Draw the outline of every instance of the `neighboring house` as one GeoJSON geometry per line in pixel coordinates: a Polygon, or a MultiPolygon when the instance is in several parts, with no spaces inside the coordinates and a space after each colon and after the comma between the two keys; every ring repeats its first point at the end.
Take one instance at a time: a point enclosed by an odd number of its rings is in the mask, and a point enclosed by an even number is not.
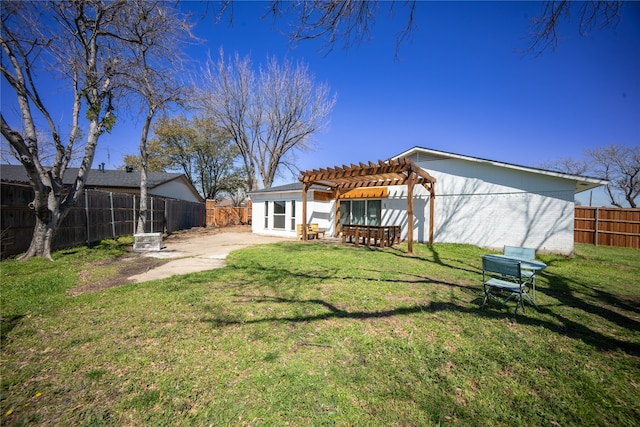
{"type": "MultiPolygon", "coordinates": [[[[537,250],[571,255],[574,248],[574,228],[575,194],[608,184],[605,180],[544,170],[423,148],[415,147],[392,158],[409,160],[435,178],[434,242],[464,243],[501,250],[504,245],[533,247],[537,250]]],[[[340,192],[340,215],[336,215],[336,193],[330,188],[315,184],[307,192],[307,223],[316,223],[330,235],[339,235],[336,218],[343,224],[401,225],[403,240],[407,238],[407,185],[354,189],[340,192]]],[[[253,210],[252,228],[255,233],[296,237],[296,224],[302,223],[302,182],[250,192],[253,210]]],[[[429,192],[421,186],[415,186],[413,201],[413,239],[420,242],[429,242],[429,192]]]]}
{"type": "MultiPolygon", "coordinates": [[[[102,191],[135,194],[140,194],[140,172],[135,170],[106,170],[100,164],[98,169],[91,169],[84,189],[93,189],[102,191]]],[[[200,202],[204,201],[195,188],[189,181],[184,174],[157,172],[148,172],[148,195],[164,197],[193,202],[200,202]]],[[[23,183],[28,184],[28,177],[22,165],[10,165],[2,164],[0,168],[0,181],[10,183],[23,183]]],[[[62,181],[64,185],[71,185],[77,175],[78,168],[68,168],[62,181]]]]}

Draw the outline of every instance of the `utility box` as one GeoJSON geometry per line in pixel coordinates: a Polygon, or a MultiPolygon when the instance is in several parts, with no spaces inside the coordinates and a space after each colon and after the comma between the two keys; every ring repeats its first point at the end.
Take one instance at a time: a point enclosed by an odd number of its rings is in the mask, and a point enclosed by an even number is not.
{"type": "Polygon", "coordinates": [[[134,241],[133,252],[160,251],[162,247],[162,233],[141,233],[139,234],[134,234],[134,241]]]}

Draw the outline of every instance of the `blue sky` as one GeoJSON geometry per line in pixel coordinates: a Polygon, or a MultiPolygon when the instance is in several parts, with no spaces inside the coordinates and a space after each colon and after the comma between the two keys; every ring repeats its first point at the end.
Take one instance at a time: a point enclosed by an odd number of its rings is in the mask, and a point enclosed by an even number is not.
{"type": "MultiPolygon", "coordinates": [[[[195,60],[204,60],[209,51],[214,58],[221,45],[227,53],[251,54],[254,65],[264,62],[267,54],[306,62],[317,81],[326,82],[338,96],[327,129],[313,138],[314,151],[297,155],[297,163],[301,170],[337,165],[386,159],[416,146],[530,166],[566,157],[581,158],[586,150],[617,142],[632,146],[640,144],[640,2],[626,2],[623,8],[622,18],[616,27],[596,30],[584,37],[578,35],[576,19],[560,26],[560,46],[539,56],[524,54],[531,18],[541,13],[542,2],[418,2],[415,18],[417,26],[413,39],[404,43],[395,59],[395,35],[405,24],[406,12],[398,7],[394,16],[389,16],[387,4],[381,3],[370,42],[344,50],[340,43],[327,55],[319,41],[303,41],[292,47],[282,30],[286,30],[287,19],[261,19],[268,4],[259,2],[239,2],[234,5],[234,22],[231,27],[225,20],[215,26],[211,15],[199,20],[194,33],[206,42],[189,48],[188,54],[195,60]]],[[[94,164],[105,162],[108,169],[122,165],[122,155],[136,152],[141,123],[127,119],[117,125],[113,132],[101,137],[94,164]]],[[[180,6],[198,15],[206,6],[200,2],[185,2],[180,6]]],[[[296,178],[288,174],[280,177],[275,184],[293,182],[296,178]]]]}

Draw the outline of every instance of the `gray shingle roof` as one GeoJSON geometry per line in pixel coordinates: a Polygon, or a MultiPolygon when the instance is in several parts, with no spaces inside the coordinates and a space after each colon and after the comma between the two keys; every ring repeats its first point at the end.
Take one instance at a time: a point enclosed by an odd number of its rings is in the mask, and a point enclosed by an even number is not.
{"type": "MultiPolygon", "coordinates": [[[[104,170],[92,169],[87,177],[86,187],[108,187],[131,188],[139,188],[140,184],[140,172],[136,171],[128,172],[124,170],[104,170]]],[[[22,165],[12,165],[2,164],[0,167],[0,180],[4,182],[21,183],[28,183],[28,177],[22,165]]],[[[152,188],[172,180],[180,178],[183,174],[175,173],[153,172],[148,172],[148,188],[152,188]]],[[[78,168],[68,168],[63,179],[63,184],[67,185],[71,185],[77,175],[78,168]]]]}

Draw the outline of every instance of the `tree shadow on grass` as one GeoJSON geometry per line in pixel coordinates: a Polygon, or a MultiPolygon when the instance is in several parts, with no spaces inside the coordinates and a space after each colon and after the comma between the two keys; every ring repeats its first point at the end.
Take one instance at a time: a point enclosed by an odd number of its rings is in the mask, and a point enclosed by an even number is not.
{"type": "MultiPolygon", "coordinates": [[[[553,273],[547,269],[542,276],[548,283],[548,287],[538,287],[537,291],[559,302],[558,308],[541,306],[539,312],[556,321],[521,313],[517,319],[518,324],[540,326],[573,339],[581,340],[587,344],[604,351],[609,351],[618,349],[633,356],[640,356],[640,344],[619,339],[588,326],[586,322],[598,321],[593,317],[601,318],[629,331],[640,331],[640,322],[619,312],[607,308],[607,304],[614,304],[623,311],[638,312],[636,307],[607,292],[594,290],[595,298],[604,304],[594,304],[582,297],[572,284],[573,280],[553,273]],[[582,322],[572,320],[563,311],[563,307],[569,307],[593,315],[582,322]]],[[[270,317],[246,321],[231,319],[202,319],[222,326],[227,325],[272,322],[307,322],[337,318],[344,318],[357,320],[407,315],[423,312],[452,311],[477,314],[484,317],[502,317],[505,313],[481,312],[479,306],[482,300],[482,291],[479,285],[475,300],[460,304],[434,301],[429,303],[380,311],[348,311],[340,309],[329,302],[319,299],[302,300],[282,296],[268,297],[252,297],[252,301],[291,304],[315,304],[323,306],[328,311],[316,315],[306,316],[270,317]]],[[[440,285],[467,290],[475,290],[474,286],[436,279],[427,276],[413,274],[415,280],[391,279],[380,280],[379,275],[388,271],[371,270],[371,277],[366,277],[340,273],[338,268],[331,270],[324,269],[311,272],[298,272],[282,267],[277,268],[253,265],[249,277],[252,285],[268,286],[278,293],[283,289],[279,286],[274,286],[278,281],[286,279],[292,287],[307,284],[317,284],[333,280],[351,280],[394,283],[419,283],[440,285]]],[[[426,263],[436,263],[454,269],[480,274],[478,267],[470,263],[468,269],[454,265],[443,259],[434,249],[434,260],[423,258],[426,263]]],[[[399,252],[389,252],[396,256],[407,256],[399,252]]]]}
{"type": "Polygon", "coordinates": [[[430,313],[442,311],[456,311],[470,313],[476,310],[453,303],[434,302],[406,307],[399,307],[394,309],[378,311],[349,311],[338,308],[337,306],[321,299],[299,299],[264,296],[257,296],[245,295],[241,297],[248,298],[253,303],[271,303],[294,304],[314,304],[319,305],[325,308],[327,312],[314,315],[288,316],[276,316],[257,319],[245,320],[236,320],[212,318],[200,319],[204,322],[209,322],[219,326],[245,325],[249,324],[290,322],[297,323],[304,323],[334,319],[352,319],[356,320],[375,319],[429,312],[430,313]]]}
{"type": "Polygon", "coordinates": [[[25,315],[23,314],[14,315],[4,316],[0,317],[0,346],[4,346],[9,334],[20,322],[25,315]]]}
{"type": "Polygon", "coordinates": [[[481,257],[479,255],[476,262],[457,260],[458,266],[446,261],[445,260],[434,245],[425,245],[423,246],[428,249],[432,255],[432,259],[424,256],[409,253],[398,248],[392,248],[387,252],[393,255],[404,258],[411,258],[429,263],[434,263],[444,267],[476,274],[483,272],[480,267],[481,263],[480,261],[481,257]]]}
{"type": "MultiPolygon", "coordinates": [[[[574,288],[568,284],[573,281],[552,273],[545,274],[549,284],[548,288],[540,290],[546,295],[551,298],[555,299],[565,306],[571,307],[602,318],[619,326],[631,330],[640,331],[640,323],[636,320],[608,308],[604,305],[598,305],[590,303],[583,297],[577,294],[574,288]]],[[[586,285],[585,288],[591,290],[595,295],[595,299],[609,305],[614,305],[627,311],[638,313],[638,307],[634,307],[622,302],[619,298],[610,293],[594,289],[586,285]]]]}
{"type": "MultiPolygon", "coordinates": [[[[640,308],[629,301],[624,300],[613,294],[581,284],[560,275],[554,274],[548,269],[541,274],[548,282],[548,288],[538,288],[537,291],[557,300],[561,306],[570,307],[601,318],[629,331],[640,331],[640,322],[626,315],[621,312],[640,313],[640,308]],[[591,291],[595,299],[603,304],[594,304],[589,302],[579,294],[571,284],[583,286],[591,291]],[[614,306],[620,310],[612,310],[606,306],[614,306]]],[[[610,350],[619,349],[633,356],[640,356],[640,344],[624,341],[603,334],[589,327],[585,324],[574,321],[564,316],[557,310],[541,307],[539,311],[557,319],[560,325],[533,317],[519,316],[518,323],[542,326],[561,334],[577,339],[602,350],[610,350]]],[[[447,267],[481,274],[481,270],[475,265],[468,263],[469,269],[461,268],[444,260],[434,246],[428,246],[433,255],[433,260],[425,259],[425,262],[433,262],[447,267]]],[[[552,266],[553,262],[549,262],[548,267],[552,266]]]]}
{"type": "MultiPolygon", "coordinates": [[[[597,317],[629,331],[640,331],[640,322],[617,311],[607,308],[607,305],[615,305],[624,310],[634,313],[638,313],[638,308],[623,302],[616,296],[610,293],[594,289],[588,286],[586,288],[593,291],[595,295],[595,299],[603,304],[596,304],[589,302],[585,295],[581,295],[576,289],[576,285],[585,286],[562,276],[545,271],[544,276],[548,282],[548,287],[536,289],[537,291],[558,302],[558,306],[572,309],[592,315],[589,319],[592,324],[597,324],[597,317]],[[569,285],[574,282],[574,286],[569,285]]],[[[564,335],[581,340],[601,350],[612,350],[619,349],[636,357],[640,356],[640,344],[621,340],[604,334],[593,329],[584,322],[577,322],[564,315],[561,308],[552,309],[542,306],[539,311],[557,320],[558,324],[533,318],[518,319],[519,323],[539,325],[564,335]]]]}
{"type": "MultiPolygon", "coordinates": [[[[206,318],[200,320],[220,327],[238,325],[287,322],[298,323],[304,323],[334,319],[346,319],[361,320],[387,318],[422,313],[432,313],[444,311],[454,311],[461,314],[476,314],[483,317],[498,317],[503,315],[484,312],[471,305],[462,305],[451,302],[441,302],[433,301],[429,303],[378,311],[350,311],[342,309],[327,301],[320,299],[298,299],[267,296],[237,295],[247,301],[254,303],[315,304],[327,309],[325,313],[310,315],[282,316],[276,316],[247,320],[238,320],[226,318],[206,318]]],[[[540,326],[573,339],[578,339],[602,351],[620,350],[632,356],[640,357],[640,344],[628,342],[604,335],[582,324],[569,319],[549,309],[542,307],[539,311],[558,320],[560,324],[521,314],[517,319],[517,323],[523,325],[540,326]]]]}
{"type": "MultiPolygon", "coordinates": [[[[376,283],[383,282],[387,283],[410,284],[423,284],[440,285],[452,288],[467,290],[476,288],[471,286],[450,281],[446,281],[431,277],[427,275],[421,275],[410,273],[401,273],[406,277],[411,277],[411,280],[388,278],[380,279],[381,275],[389,273],[389,270],[368,269],[369,277],[361,275],[341,274],[341,269],[335,268],[330,270],[324,267],[321,269],[311,272],[303,272],[293,271],[285,267],[266,267],[260,264],[255,264],[250,267],[244,266],[240,267],[232,266],[227,268],[242,270],[244,274],[249,274],[251,279],[246,281],[255,284],[262,284],[274,288],[281,281],[287,280],[293,282],[298,286],[303,284],[320,283],[333,280],[352,281],[363,281],[376,283]]],[[[472,272],[479,273],[477,270],[472,272]]]]}
{"type": "MultiPolygon", "coordinates": [[[[556,320],[555,321],[545,320],[541,317],[528,316],[524,313],[520,313],[516,320],[518,324],[534,326],[540,326],[559,334],[570,338],[579,340],[601,351],[609,351],[620,350],[631,356],[640,357],[640,343],[625,341],[603,333],[589,326],[587,322],[597,325],[597,319],[590,317],[581,322],[572,319],[562,312],[570,310],[580,311],[602,319],[615,324],[621,328],[630,331],[640,331],[640,322],[608,308],[602,305],[589,303],[576,292],[569,284],[571,280],[559,275],[546,273],[545,277],[548,281],[548,287],[542,288],[538,287],[537,292],[557,301],[557,304],[539,305],[537,312],[556,320]]],[[[613,295],[602,291],[596,293],[596,299],[604,298],[605,302],[618,301],[619,299],[613,295]]],[[[527,307],[527,310],[535,310],[535,307],[527,307]]],[[[634,312],[638,311],[633,307],[629,307],[634,312]]]]}
{"type": "Polygon", "coordinates": [[[589,345],[602,351],[610,351],[619,350],[624,352],[631,356],[640,357],[640,344],[621,340],[603,334],[583,324],[570,319],[556,312],[542,306],[538,311],[558,320],[559,324],[532,317],[522,316],[518,317],[517,322],[524,325],[541,326],[546,328],[561,335],[580,340],[589,345]]]}

